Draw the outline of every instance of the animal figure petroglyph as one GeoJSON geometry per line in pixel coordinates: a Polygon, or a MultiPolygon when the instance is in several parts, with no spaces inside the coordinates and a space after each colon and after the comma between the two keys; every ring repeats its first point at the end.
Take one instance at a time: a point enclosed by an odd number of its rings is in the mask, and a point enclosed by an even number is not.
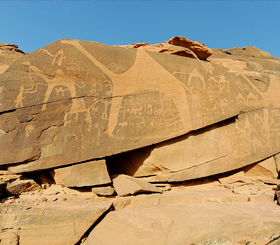
{"type": "MultiPolygon", "coordinates": [[[[63,89],[63,91],[70,90],[69,91],[71,95],[71,98],[77,98],[76,89],[75,85],[81,88],[85,86],[83,82],[79,80],[76,76],[69,76],[65,75],[63,71],[61,69],[57,69],[55,76],[51,79],[46,75],[37,67],[33,65],[32,66],[29,62],[25,62],[24,64],[29,66],[29,69],[39,76],[44,79],[45,83],[40,83],[32,84],[34,85],[30,88],[25,88],[24,85],[21,85],[19,94],[15,100],[15,104],[16,108],[22,107],[23,106],[22,102],[25,97],[22,95],[25,93],[32,93],[36,92],[39,84],[42,84],[47,85],[47,89],[44,96],[42,108],[42,111],[46,110],[46,106],[49,100],[50,96],[52,92],[55,87],[66,87],[68,89],[63,89]]],[[[58,88],[57,92],[63,92],[58,88]]],[[[34,83],[32,79],[31,79],[33,83],[34,83]]]]}
{"type": "MultiPolygon", "coordinates": [[[[75,47],[106,74],[112,80],[112,96],[113,98],[110,111],[108,125],[108,134],[112,136],[117,123],[117,121],[122,101],[124,96],[135,93],[137,91],[145,89],[154,90],[163,93],[166,99],[172,99],[178,110],[182,123],[187,131],[191,130],[190,114],[188,106],[188,101],[186,93],[184,89],[184,84],[165,69],[143,50],[139,49],[138,48],[134,65],[127,71],[121,74],[117,74],[111,71],[100,62],[91,54],[76,40],[61,40],[63,44],[73,45],[75,47]]],[[[198,74],[193,74],[193,76],[200,75],[198,74]]]]}
{"type": "Polygon", "coordinates": [[[63,50],[59,50],[55,55],[51,54],[48,50],[44,49],[40,49],[39,52],[47,53],[49,56],[53,57],[52,64],[53,67],[56,62],[58,66],[61,66],[63,58],[64,59],[66,59],[66,55],[65,57],[63,50]]]}

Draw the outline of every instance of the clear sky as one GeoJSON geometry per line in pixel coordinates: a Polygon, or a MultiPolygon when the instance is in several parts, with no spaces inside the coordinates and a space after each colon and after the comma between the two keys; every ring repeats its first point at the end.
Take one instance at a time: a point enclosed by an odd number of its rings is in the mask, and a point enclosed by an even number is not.
{"type": "Polygon", "coordinates": [[[211,48],[220,48],[225,49],[233,47],[255,46],[275,56],[280,57],[280,1],[156,1],[34,1],[13,1],[0,1],[0,42],[16,44],[25,52],[31,52],[61,38],[69,38],[101,42],[109,45],[128,44],[139,42],[158,43],[166,41],[175,35],[184,36],[192,40],[201,42],[211,48]]]}

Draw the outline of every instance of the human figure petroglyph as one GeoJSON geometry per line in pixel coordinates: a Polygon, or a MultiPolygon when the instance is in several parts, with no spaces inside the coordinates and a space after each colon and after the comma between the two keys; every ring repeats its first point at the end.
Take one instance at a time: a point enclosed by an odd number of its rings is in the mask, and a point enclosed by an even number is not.
{"type": "MultiPolygon", "coordinates": [[[[124,95],[133,94],[140,89],[149,89],[161,92],[168,98],[172,99],[178,110],[183,124],[186,130],[191,130],[190,114],[189,110],[187,97],[183,83],[166,70],[151,57],[144,50],[138,49],[134,65],[127,71],[121,74],[117,74],[111,71],[95,58],[84,48],[80,44],[77,40],[62,40],[62,44],[68,44],[74,46],[106,74],[112,80],[112,95],[113,99],[111,103],[108,125],[108,134],[112,136],[117,123],[120,108],[124,95]],[[159,71],[161,72],[154,72],[159,71]]],[[[201,74],[196,74],[192,73],[191,77],[197,75],[201,76],[201,74]]]]}

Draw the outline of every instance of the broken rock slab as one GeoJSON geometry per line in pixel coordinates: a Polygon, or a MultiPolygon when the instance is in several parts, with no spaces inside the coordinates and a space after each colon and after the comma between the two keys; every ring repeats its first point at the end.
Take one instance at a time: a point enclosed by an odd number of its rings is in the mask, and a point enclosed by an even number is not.
{"type": "Polygon", "coordinates": [[[10,235],[14,237],[19,235],[20,245],[28,245],[36,243],[37,244],[47,245],[51,244],[55,245],[76,244],[82,237],[85,233],[95,222],[100,216],[110,208],[111,202],[94,203],[86,201],[66,201],[64,202],[60,202],[44,203],[36,206],[19,204],[15,203],[6,207],[0,206],[0,227],[0,237],[8,234],[1,234],[8,230],[12,232],[10,235]]]}
{"type": "Polygon", "coordinates": [[[92,161],[76,164],[71,166],[54,169],[51,173],[56,183],[57,184],[64,185],[68,187],[79,187],[99,185],[111,183],[111,180],[108,173],[106,164],[106,160],[99,160],[97,161],[92,161]]]}
{"type": "Polygon", "coordinates": [[[221,184],[230,184],[238,182],[244,182],[244,183],[246,182],[245,178],[244,171],[240,171],[240,172],[233,174],[229,176],[220,178],[218,179],[221,184]]]}
{"type": "Polygon", "coordinates": [[[156,192],[161,193],[162,191],[161,189],[143,180],[135,178],[125,175],[118,175],[117,177],[113,178],[113,185],[118,195],[121,196],[133,195],[134,194],[139,193],[156,192]]]}
{"type": "Polygon", "coordinates": [[[111,196],[115,194],[115,192],[114,188],[113,188],[110,186],[105,186],[103,187],[94,187],[92,188],[92,192],[99,196],[111,196]]]}
{"type": "Polygon", "coordinates": [[[31,179],[20,178],[10,183],[8,183],[5,190],[8,195],[18,195],[22,193],[36,190],[41,189],[41,186],[35,182],[35,181],[31,179]]]}
{"type": "Polygon", "coordinates": [[[128,208],[109,213],[92,231],[86,241],[84,245],[103,244],[117,244],[128,245],[133,244],[138,245],[147,244],[145,245],[162,244],[168,245],[179,244],[193,244],[205,243],[211,239],[217,239],[224,242],[228,241],[236,244],[237,239],[245,236],[252,239],[268,237],[275,235],[280,235],[280,224],[279,220],[280,210],[278,206],[272,202],[235,202],[233,203],[202,203],[194,205],[163,205],[128,208]]]}
{"type": "Polygon", "coordinates": [[[244,169],[245,173],[245,176],[255,177],[259,177],[268,178],[277,179],[278,175],[277,169],[276,166],[275,159],[273,156],[269,158],[252,165],[253,166],[249,166],[244,169]]]}

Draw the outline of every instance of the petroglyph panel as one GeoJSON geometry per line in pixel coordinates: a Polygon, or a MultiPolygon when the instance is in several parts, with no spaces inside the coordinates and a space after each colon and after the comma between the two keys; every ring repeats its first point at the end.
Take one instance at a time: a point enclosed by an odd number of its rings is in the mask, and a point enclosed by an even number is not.
{"type": "Polygon", "coordinates": [[[119,171],[137,177],[157,175],[154,177],[150,177],[149,181],[180,181],[204,177],[234,170],[261,160],[280,152],[280,109],[267,109],[265,108],[242,114],[236,117],[214,125],[159,144],[120,155],[110,157],[108,161],[111,171],[119,171]]]}
{"type": "Polygon", "coordinates": [[[160,54],[138,49],[114,47],[92,42],[64,39],[55,42],[15,61],[7,71],[0,76],[0,129],[6,133],[0,136],[3,153],[0,157],[0,164],[7,164],[25,162],[30,162],[16,167],[13,171],[31,171],[50,168],[107,156],[139,148],[167,140],[232,117],[240,113],[264,107],[276,107],[280,104],[277,93],[279,85],[279,78],[277,74],[268,74],[255,67],[242,66],[242,70],[234,71],[223,65],[165,54],[160,54]],[[19,144],[17,152],[10,154],[5,142],[11,147],[15,144],[19,144]],[[11,130],[5,130],[6,113],[13,119],[9,126],[11,130]]]}

